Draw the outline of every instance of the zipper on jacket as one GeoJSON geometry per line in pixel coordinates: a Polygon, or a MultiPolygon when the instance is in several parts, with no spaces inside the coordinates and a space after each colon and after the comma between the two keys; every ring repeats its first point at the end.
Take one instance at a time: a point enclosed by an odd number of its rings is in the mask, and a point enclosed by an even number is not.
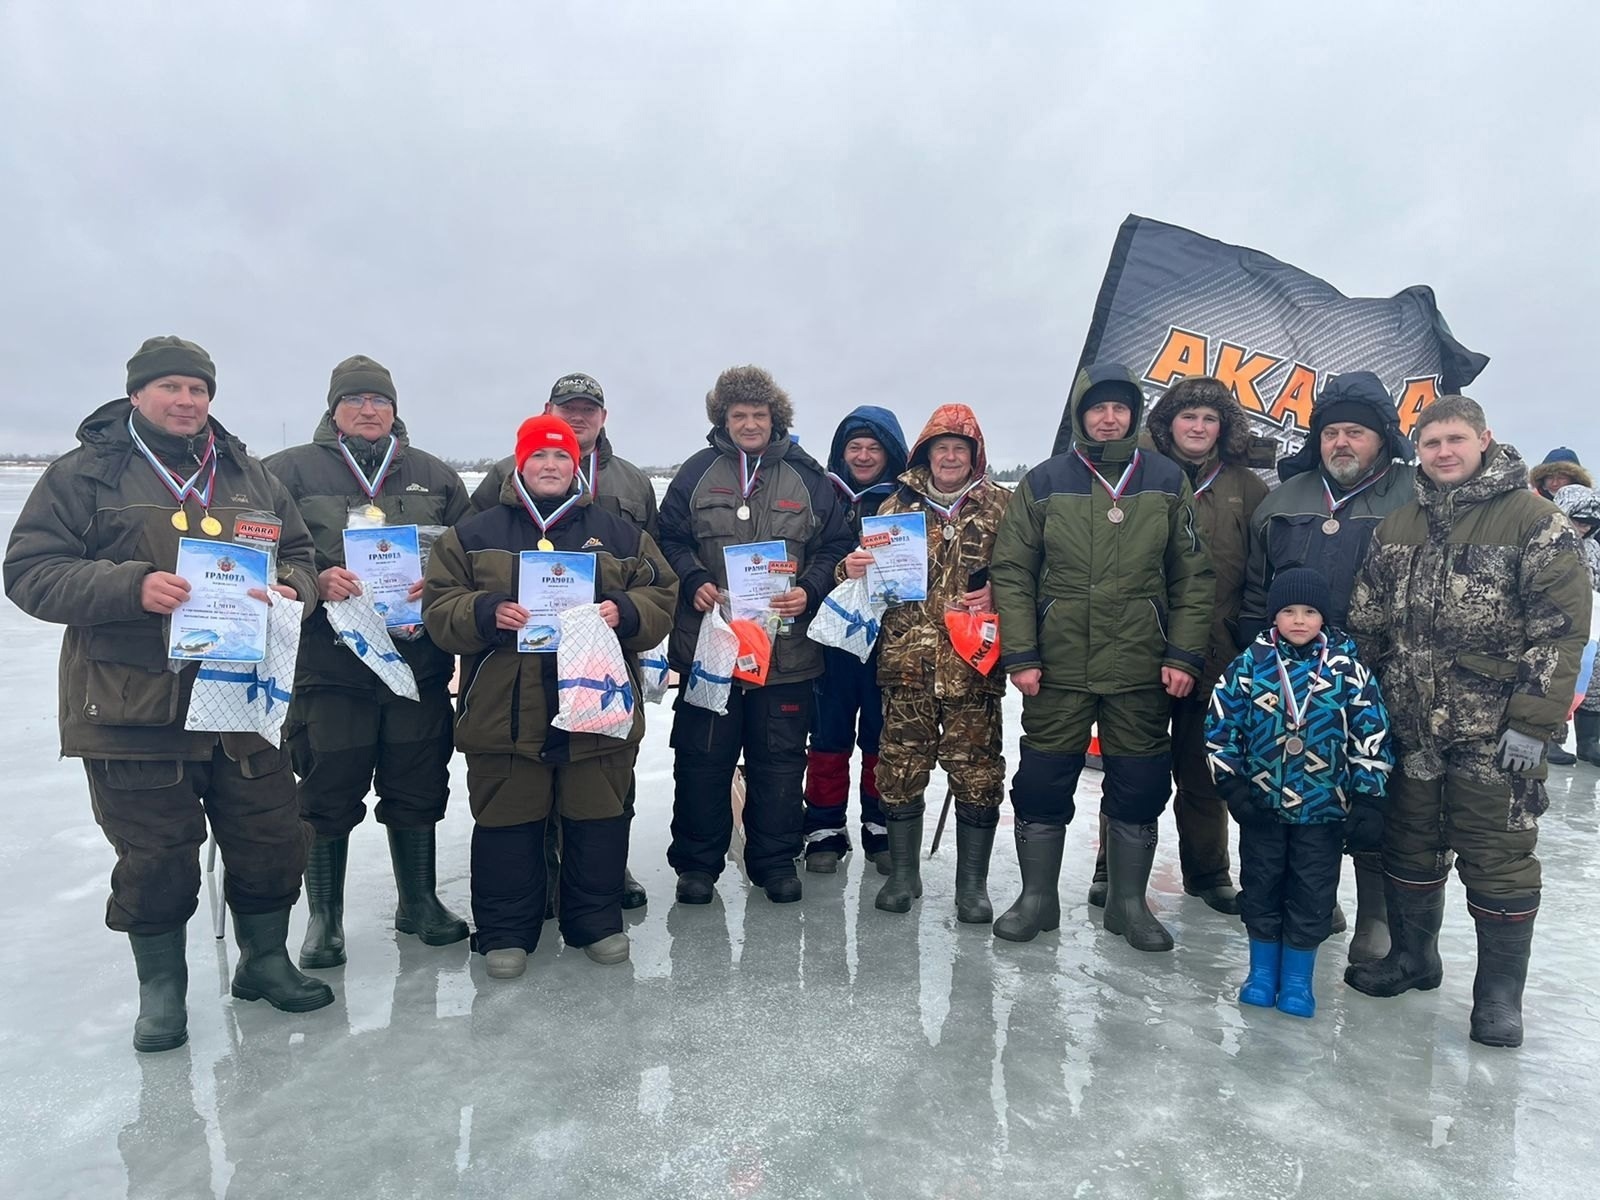
{"type": "Polygon", "coordinates": [[[464,720],[470,711],[470,695],[485,664],[493,651],[484,654],[475,667],[466,689],[462,694],[460,719],[464,720]]]}
{"type": "Polygon", "coordinates": [[[1164,620],[1160,608],[1152,598],[1147,598],[1157,619],[1158,627],[1161,633],[1164,642],[1169,640],[1164,620]]]}

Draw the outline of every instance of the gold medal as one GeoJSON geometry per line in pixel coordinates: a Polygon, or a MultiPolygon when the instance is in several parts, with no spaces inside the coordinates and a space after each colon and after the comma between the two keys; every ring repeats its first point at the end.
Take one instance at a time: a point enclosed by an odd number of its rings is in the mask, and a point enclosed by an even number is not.
{"type": "Polygon", "coordinates": [[[553,551],[554,547],[553,543],[550,539],[542,537],[537,543],[537,546],[540,551],[553,551]]]}
{"type": "Polygon", "coordinates": [[[1322,530],[1325,534],[1330,535],[1336,534],[1340,527],[1340,521],[1336,518],[1331,516],[1322,523],[1322,530]]]}
{"type": "Polygon", "coordinates": [[[369,504],[363,511],[363,515],[370,520],[382,522],[384,519],[384,513],[382,509],[375,504],[369,504]]]}
{"type": "Polygon", "coordinates": [[[173,527],[181,532],[186,532],[189,528],[189,521],[186,513],[182,508],[172,514],[170,521],[173,527]]]}
{"type": "Polygon", "coordinates": [[[203,532],[209,536],[215,537],[221,534],[222,530],[222,524],[219,520],[208,513],[202,518],[200,525],[203,532]]]}
{"type": "Polygon", "coordinates": [[[1107,518],[1109,522],[1115,525],[1121,524],[1125,518],[1125,512],[1119,507],[1114,504],[1107,512],[1107,518]]]}

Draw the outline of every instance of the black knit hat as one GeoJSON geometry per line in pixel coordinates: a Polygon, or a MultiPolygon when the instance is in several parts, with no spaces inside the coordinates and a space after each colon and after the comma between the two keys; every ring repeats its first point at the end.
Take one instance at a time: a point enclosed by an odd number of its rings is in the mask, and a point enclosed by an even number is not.
{"type": "Polygon", "coordinates": [[[327,402],[330,412],[334,409],[342,396],[370,393],[386,396],[397,407],[396,389],[389,371],[375,360],[363,355],[355,355],[342,361],[332,371],[327,402]]]}
{"type": "Polygon", "coordinates": [[[215,367],[208,353],[199,345],[172,335],[145,339],[138,352],[127,362],[127,392],[130,396],[150,381],[170,375],[200,378],[207,384],[208,393],[213,396],[216,390],[215,367]]]}
{"type": "Polygon", "coordinates": [[[1327,583],[1322,574],[1314,569],[1301,567],[1285,570],[1275,576],[1268,591],[1267,612],[1273,620],[1283,609],[1293,605],[1304,605],[1314,609],[1327,620],[1330,613],[1330,596],[1327,583]]]}

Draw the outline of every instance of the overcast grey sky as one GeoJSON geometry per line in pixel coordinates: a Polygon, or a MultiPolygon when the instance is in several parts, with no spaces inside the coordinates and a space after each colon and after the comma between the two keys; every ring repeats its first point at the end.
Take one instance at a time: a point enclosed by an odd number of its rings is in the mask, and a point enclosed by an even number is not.
{"type": "Polygon", "coordinates": [[[1358,296],[1431,283],[1457,336],[1494,360],[1473,388],[1500,434],[1536,458],[1558,441],[1600,460],[1600,431],[1573,416],[1588,409],[1600,283],[1600,125],[1593,54],[1600,22],[1589,4],[1109,5],[909,2],[519,4],[0,2],[0,397],[0,450],[64,450],[84,413],[122,392],[124,361],[146,335],[175,332],[205,344],[218,364],[217,417],[263,453],[310,436],[335,361],[359,351],[391,366],[415,444],[453,457],[509,453],[518,420],[537,409],[558,374],[588,370],[606,386],[618,452],[641,463],[677,462],[702,443],[704,391],[727,364],[761,362],[791,391],[804,441],[821,452],[842,413],[862,401],[893,406],[912,435],[935,405],[960,399],[978,410],[997,466],[1046,454],[1118,223],[1134,211],[1272,253],[1358,296]]]}

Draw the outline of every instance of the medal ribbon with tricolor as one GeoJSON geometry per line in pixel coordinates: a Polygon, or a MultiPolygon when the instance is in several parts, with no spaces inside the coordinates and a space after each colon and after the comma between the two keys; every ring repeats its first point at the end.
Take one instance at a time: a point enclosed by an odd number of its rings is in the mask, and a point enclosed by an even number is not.
{"type": "Polygon", "coordinates": [[[1325,475],[1322,481],[1330,518],[1334,517],[1340,509],[1361,493],[1375,485],[1387,474],[1388,466],[1360,486],[1348,492],[1341,498],[1336,500],[1325,475]]]}
{"type": "Polygon", "coordinates": [[[1286,746],[1290,753],[1299,754],[1304,748],[1304,741],[1297,736],[1306,723],[1306,712],[1326,664],[1328,643],[1326,634],[1318,633],[1318,665],[1308,685],[1305,706],[1301,705],[1294,693],[1293,686],[1281,652],[1278,648],[1279,636],[1274,630],[1275,663],[1279,678],[1280,694],[1290,733],[1294,735],[1286,746]]]}
{"type": "MultiPolygon", "coordinates": [[[[136,447],[177,502],[180,508],[172,517],[173,526],[181,531],[187,531],[189,521],[182,507],[189,496],[193,496],[204,511],[208,509],[214,487],[216,471],[215,433],[209,433],[205,451],[200,457],[196,471],[186,481],[161,462],[140,436],[130,414],[128,429],[136,447]],[[202,475],[207,476],[203,488],[198,484],[202,475]]],[[[214,532],[206,522],[216,526],[216,532],[220,532],[220,523],[211,518],[207,510],[203,525],[208,533],[214,532]]]]}
{"type": "Polygon", "coordinates": [[[1074,446],[1074,452],[1089,470],[1092,476],[1108,494],[1111,500],[1111,507],[1106,516],[1115,525],[1123,519],[1119,501],[1141,461],[1141,452],[1136,449],[1128,465],[1115,485],[1110,484],[1091,461],[1078,449],[1074,446]]]}
{"type": "Polygon", "coordinates": [[[339,448],[347,466],[356,477],[363,491],[369,500],[375,500],[383,485],[387,473],[394,459],[398,446],[398,439],[390,435],[388,448],[374,475],[370,478],[364,473],[345,443],[342,433],[338,439],[339,448]]]}
{"type": "Polygon", "coordinates": [[[543,551],[553,550],[554,546],[548,535],[549,531],[577,505],[583,494],[581,490],[568,497],[547,519],[540,514],[532,498],[527,491],[520,476],[513,475],[515,489],[524,508],[542,534],[537,547],[543,551]]]}
{"type": "Polygon", "coordinates": [[[875,492],[881,492],[886,493],[893,490],[893,483],[882,481],[869,485],[857,492],[850,483],[836,473],[830,471],[825,473],[843,496],[847,498],[852,504],[857,503],[864,497],[875,492]]]}
{"type": "Polygon", "coordinates": [[[588,469],[586,473],[581,462],[577,465],[577,475],[580,486],[580,491],[587,491],[593,494],[597,494],[597,484],[599,472],[598,459],[598,451],[594,450],[589,454],[588,469]]]}
{"type": "Polygon", "coordinates": [[[1193,493],[1196,498],[1204,493],[1215,481],[1224,469],[1225,463],[1219,462],[1195,488],[1193,493]]]}

